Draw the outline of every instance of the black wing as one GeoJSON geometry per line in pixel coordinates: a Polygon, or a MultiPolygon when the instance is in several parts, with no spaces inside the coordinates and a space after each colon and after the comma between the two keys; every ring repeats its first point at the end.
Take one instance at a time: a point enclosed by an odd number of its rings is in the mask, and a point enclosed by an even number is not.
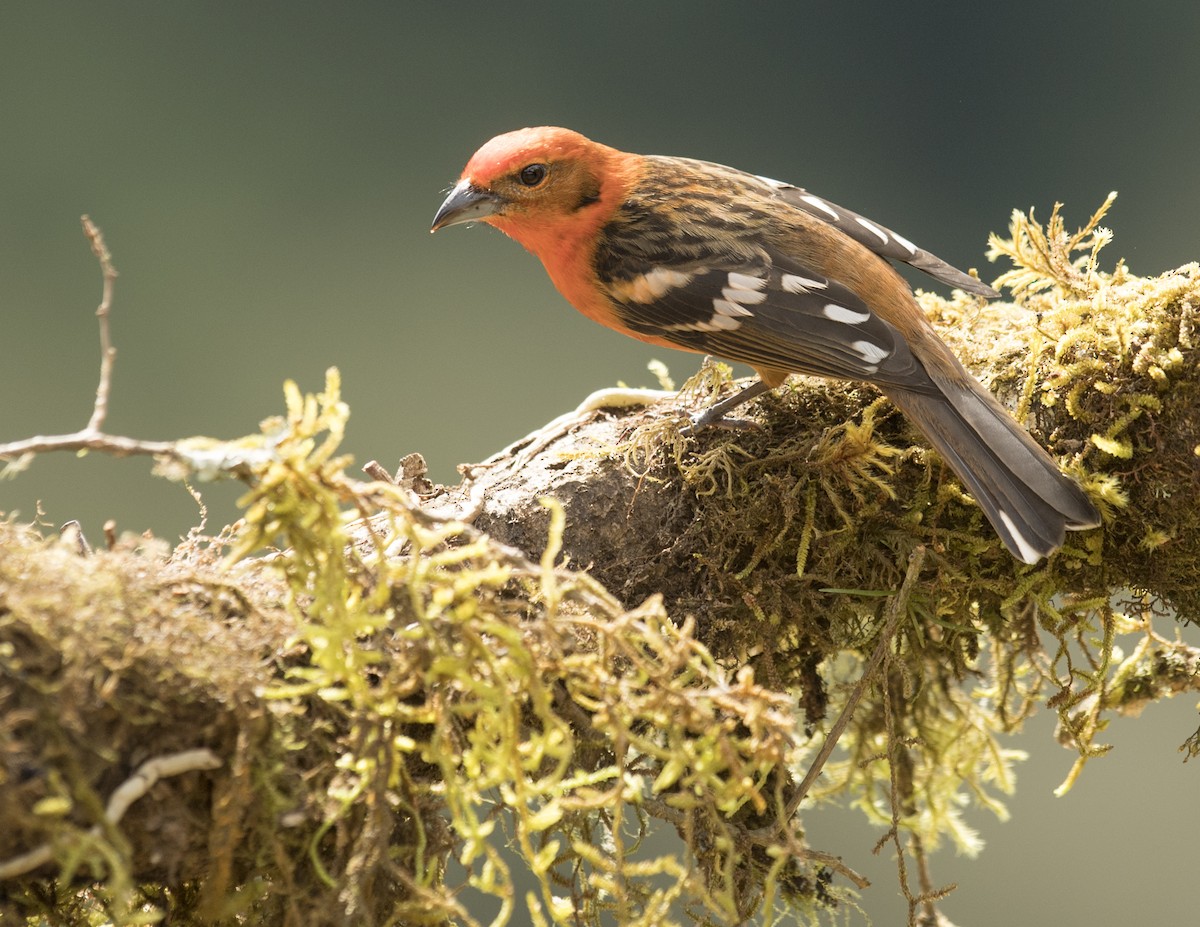
{"type": "Polygon", "coordinates": [[[900,332],[877,314],[846,286],[810,271],[780,255],[763,253],[758,259],[718,267],[696,264],[686,269],[660,267],[609,287],[621,319],[631,332],[668,340],[685,348],[754,366],[895,386],[918,392],[937,392],[920,362],[914,358],[900,332]]]}

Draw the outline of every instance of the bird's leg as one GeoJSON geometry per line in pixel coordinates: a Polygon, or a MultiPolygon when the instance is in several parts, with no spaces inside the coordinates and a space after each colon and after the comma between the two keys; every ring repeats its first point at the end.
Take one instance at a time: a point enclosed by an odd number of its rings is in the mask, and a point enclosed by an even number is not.
{"type": "Polygon", "coordinates": [[[753,423],[741,420],[727,420],[723,418],[729,411],[762,394],[773,388],[760,379],[731,396],[714,404],[702,412],[694,413],[690,416],[691,424],[680,431],[683,435],[691,435],[710,425],[719,424],[723,427],[736,428],[747,428],[754,427],[753,423]]]}

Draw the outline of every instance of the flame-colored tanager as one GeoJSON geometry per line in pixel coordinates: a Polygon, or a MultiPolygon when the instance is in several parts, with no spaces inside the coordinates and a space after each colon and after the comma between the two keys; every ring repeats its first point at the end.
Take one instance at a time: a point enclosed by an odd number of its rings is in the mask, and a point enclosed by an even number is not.
{"type": "Polygon", "coordinates": [[[1096,527],[1100,517],[1084,493],[966,370],[933,330],[908,287],[887,259],[900,260],[962,290],[991,298],[999,293],[884,227],[798,187],[712,163],[683,158],[631,154],[595,142],[567,129],[541,126],[494,137],[475,153],[435,216],[432,230],[476,220],[491,224],[540,258],[557,289],[584,315],[641,341],[741,361],[756,370],[759,381],[693,418],[694,428],[716,421],[731,408],[782,383],[791,372],[861,381],[875,385],[918,427],[967,486],[1008,549],[1022,561],[1033,564],[1062,545],[1065,530],[1096,527]]]}

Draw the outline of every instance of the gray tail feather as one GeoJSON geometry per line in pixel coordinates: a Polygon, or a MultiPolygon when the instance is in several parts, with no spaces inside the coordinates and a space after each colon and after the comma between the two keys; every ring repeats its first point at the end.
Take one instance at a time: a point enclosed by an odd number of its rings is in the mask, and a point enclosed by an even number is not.
{"type": "Polygon", "coordinates": [[[1062,545],[1066,530],[1084,530],[1100,524],[1100,516],[1081,488],[1061,471],[1056,463],[987,391],[972,379],[966,383],[937,382],[941,395],[887,389],[887,394],[917,425],[972,494],[1010,552],[1025,563],[1035,563],[1062,545]]]}

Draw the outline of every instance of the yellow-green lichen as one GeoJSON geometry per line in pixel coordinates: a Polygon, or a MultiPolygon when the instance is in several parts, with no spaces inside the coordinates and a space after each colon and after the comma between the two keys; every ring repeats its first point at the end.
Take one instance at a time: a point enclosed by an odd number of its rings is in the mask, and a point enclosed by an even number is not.
{"type": "MultiPolygon", "coordinates": [[[[804,844],[795,783],[809,773],[831,719],[856,704],[802,811],[829,800],[850,801],[918,855],[946,840],[971,853],[982,844],[962,816],[972,803],[1003,817],[1017,759],[1002,738],[1044,703],[1059,713],[1059,738],[1080,756],[1066,786],[1101,752],[1108,716],[1194,687],[1196,655],[1160,626],[1200,614],[1196,464],[1194,308],[1200,302],[1200,269],[1194,264],[1153,280],[1099,269],[1100,217],[1069,235],[1056,210],[1045,228],[1020,214],[993,249],[1016,264],[1002,279],[1018,302],[985,306],[968,295],[919,298],[935,324],[1089,490],[1106,514],[1105,529],[1071,536],[1063,552],[1037,567],[1018,564],[1002,548],[964,491],[896,411],[865,388],[803,381],[757,404],[762,430],[682,437],[676,418],[649,415],[620,448],[645,490],[688,498],[691,515],[669,542],[643,554],[679,565],[658,595],[621,603],[589,573],[566,568],[564,508],[548,502],[549,527],[533,556],[419,506],[406,486],[351,479],[338,447],[347,416],[334,373],[316,397],[287,386],[287,414],[243,442],[178,442],[174,474],[229,472],[249,482],[244,522],[215,539],[192,537],[174,551],[133,538],[91,556],[29,528],[0,523],[0,863],[49,844],[53,866],[6,885],[0,914],[65,923],[292,924],[708,924],[813,921],[847,899],[851,868],[804,844]],[[104,802],[148,755],[197,747],[213,751],[223,766],[163,781],[120,822],[105,821],[104,802]]],[[[711,364],[684,391],[697,404],[727,386],[728,370],[711,364]]]]}
{"type": "MultiPolygon", "coordinates": [[[[53,840],[63,874],[86,870],[105,887],[89,896],[112,922],[129,924],[167,904],[176,923],[202,923],[215,914],[263,923],[482,924],[488,896],[500,905],[492,923],[597,923],[610,914],[624,925],[680,925],[684,906],[715,922],[735,922],[759,907],[765,895],[788,898],[794,915],[830,898],[791,826],[776,820],[798,735],[789,697],[758,684],[752,670],[722,668],[696,638],[691,622],[673,623],[655,598],[628,610],[589,577],[558,566],[562,511],[552,502],[549,541],[539,562],[458,524],[423,515],[397,485],[352,481],[335,449],[347,415],[332,374],[324,394],[304,397],[289,384],[287,417],[266,424],[272,452],[256,457],[244,522],[220,560],[209,546],[174,553],[191,595],[203,602],[235,574],[282,578],[270,584],[277,650],[247,654],[236,670],[200,682],[206,699],[227,705],[222,737],[205,724],[177,730],[172,740],[204,742],[227,762],[215,789],[230,798],[247,785],[268,801],[235,801],[233,818],[192,839],[216,848],[213,866],[225,872],[217,890],[199,874],[166,877],[165,895],[139,894],[128,876],[144,864],[141,848],[126,845],[112,826],[111,845],[79,836],[97,817],[95,791],[128,763],[128,743],[118,737],[95,770],[75,770],[61,789],[52,775],[29,795],[28,811],[11,819],[21,841],[53,840]],[[655,821],[687,837],[667,850],[644,839],[655,821]],[[740,820],[776,824],[779,836],[751,841],[740,820]],[[276,663],[275,679],[257,685],[251,666],[266,657],[276,663]],[[371,531],[351,545],[350,522],[369,512],[371,531]],[[520,865],[536,888],[521,893],[513,866],[520,865]],[[447,882],[452,858],[465,876],[465,885],[447,882]],[[255,561],[240,560],[266,545],[278,551],[255,561]],[[50,806],[79,813],[47,815],[50,806]]],[[[203,632],[173,651],[128,649],[132,603],[91,592],[94,620],[109,630],[129,665],[113,667],[112,689],[122,691],[137,673],[169,675],[175,662],[198,672],[192,656],[200,646],[222,656],[203,632]]],[[[51,582],[41,617],[9,585],[45,543],[33,537],[5,547],[6,636],[73,620],[63,601],[82,592],[79,583],[51,582]]],[[[183,693],[166,689],[142,725],[143,736],[183,693]]],[[[116,552],[90,562],[71,552],[67,569],[90,566],[103,578],[116,552]]],[[[29,667],[30,646],[21,641],[5,668],[29,667]]],[[[155,697],[150,679],[129,689],[136,701],[155,697]]],[[[33,750],[33,744],[6,731],[4,748],[33,750]]],[[[52,910],[28,896],[16,910],[52,910]]]]}
{"type": "MultiPolygon", "coordinates": [[[[1078,750],[1081,760],[1064,785],[1074,781],[1085,760],[1108,749],[1100,742],[1114,678],[1131,667],[1117,657],[1115,628],[1123,613],[1109,601],[1113,589],[1130,588],[1179,608],[1185,621],[1200,613],[1195,570],[1184,566],[1200,541],[1198,509],[1169,501],[1181,492],[1200,490],[1190,458],[1197,426],[1188,397],[1197,393],[1192,307],[1200,303],[1200,268],[1193,264],[1155,279],[1135,277],[1121,264],[1111,273],[1100,269],[1097,256],[1112,235],[1099,227],[1111,197],[1079,232],[1067,233],[1057,206],[1046,228],[1017,212],[1008,239],[993,236],[993,257],[1008,256],[1016,266],[996,282],[1015,291],[1016,304],[986,306],[961,292],[949,299],[921,293],[920,303],[953,346],[1034,425],[1054,420],[1054,431],[1041,436],[1092,495],[1106,515],[1106,530],[1068,536],[1064,550],[1049,562],[1027,569],[1009,557],[960,487],[891,408],[851,386],[806,382],[759,403],[760,431],[716,432],[682,441],[661,418],[637,429],[625,449],[641,473],[679,484],[697,496],[697,516],[676,544],[706,568],[694,598],[679,599],[682,609],[704,609],[708,644],[724,659],[749,654],[763,677],[796,692],[815,720],[839,701],[813,667],[834,665],[880,620],[882,599],[896,589],[908,554],[918,542],[929,548],[923,580],[900,627],[898,651],[905,710],[896,712],[897,729],[887,728],[881,703],[861,711],[842,738],[851,757],[823,795],[846,794],[880,821],[891,820],[887,802],[896,800],[886,746],[900,737],[906,744],[910,810],[902,820],[929,848],[948,835],[964,850],[976,846],[957,815],[961,803],[972,800],[1003,813],[999,797],[1010,787],[1012,756],[999,747],[998,736],[1015,728],[1044,697],[1059,711],[1061,736],[1078,750]],[[982,671],[986,679],[972,697],[962,684],[982,671]],[[1053,643],[1043,655],[1040,633],[1053,643]]],[[[711,401],[729,372],[710,364],[684,390],[698,402],[711,401]]]]}

